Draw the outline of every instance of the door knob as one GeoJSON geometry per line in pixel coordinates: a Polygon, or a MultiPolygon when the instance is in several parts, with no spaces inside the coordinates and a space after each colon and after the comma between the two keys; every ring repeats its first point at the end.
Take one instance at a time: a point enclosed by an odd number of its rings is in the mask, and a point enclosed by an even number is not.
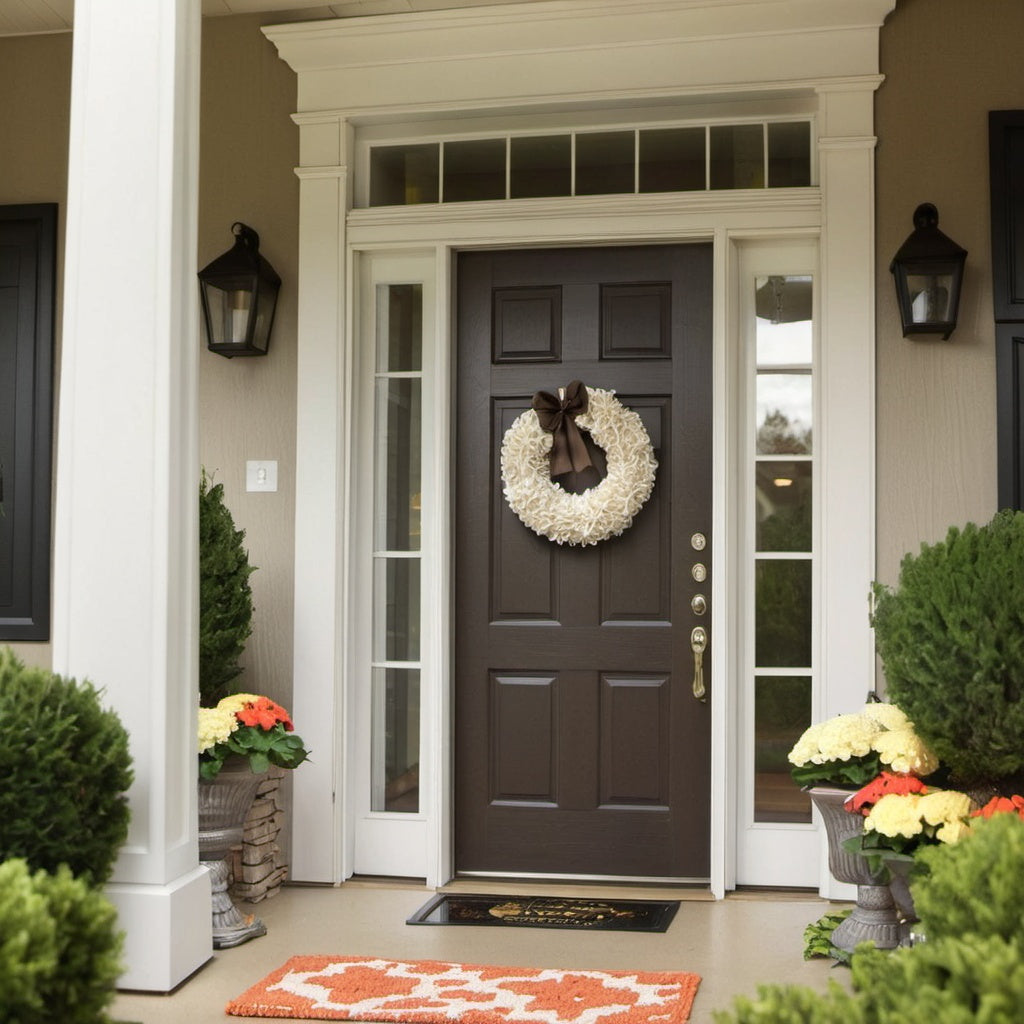
{"type": "Polygon", "coordinates": [[[707,610],[707,601],[703,594],[697,593],[691,600],[691,609],[697,616],[704,615],[707,610]]]}

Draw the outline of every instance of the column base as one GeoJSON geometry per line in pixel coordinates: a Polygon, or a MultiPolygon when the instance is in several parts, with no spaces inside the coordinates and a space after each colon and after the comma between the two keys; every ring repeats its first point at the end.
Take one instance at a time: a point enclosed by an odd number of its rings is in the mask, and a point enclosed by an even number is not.
{"type": "Polygon", "coordinates": [[[117,984],[117,989],[168,993],[209,960],[212,953],[211,922],[211,889],[209,873],[204,866],[199,867],[165,885],[154,885],[112,882],[105,887],[105,894],[118,910],[119,926],[126,934],[123,958],[125,969],[117,984]]]}

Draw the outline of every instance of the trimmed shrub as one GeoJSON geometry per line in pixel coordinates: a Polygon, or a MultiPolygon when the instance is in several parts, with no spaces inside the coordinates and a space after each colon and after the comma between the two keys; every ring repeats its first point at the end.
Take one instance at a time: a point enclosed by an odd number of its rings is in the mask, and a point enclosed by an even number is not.
{"type": "Polygon", "coordinates": [[[971,831],[956,843],[924,847],[916,855],[917,869],[912,884],[915,909],[920,921],[914,928],[923,932],[930,940],[972,934],[984,937],[997,936],[1005,940],[1016,940],[1024,950],[1024,822],[1015,814],[994,814],[990,819],[973,819],[971,831]]]}
{"type": "Polygon", "coordinates": [[[852,960],[853,983],[866,1020],[880,1024],[904,1024],[911,1021],[931,1021],[937,1024],[1014,1024],[1024,1020],[1024,961],[1021,947],[1014,941],[1008,942],[996,936],[967,935],[960,938],[943,938],[893,952],[861,947],[852,960]]]}
{"type": "Polygon", "coordinates": [[[199,686],[202,706],[211,707],[230,693],[230,682],[242,672],[239,660],[252,629],[253,605],[249,577],[254,570],[243,545],[245,531],[237,530],[232,516],[223,499],[223,484],[212,485],[204,470],[201,479],[199,498],[200,599],[199,645],[199,686]]]}
{"type": "Polygon", "coordinates": [[[41,669],[25,667],[9,647],[0,649],[0,824],[0,860],[23,857],[31,867],[55,872],[60,864],[67,864],[73,873],[99,885],[108,879],[119,849],[128,834],[129,809],[125,793],[132,781],[128,736],[115,712],[101,707],[100,695],[88,681],[78,682],[41,669]]]}
{"type": "Polygon", "coordinates": [[[876,606],[873,618],[877,648],[884,664],[889,698],[906,712],[920,735],[948,769],[957,788],[995,788],[1024,770],[1024,513],[1007,510],[997,514],[987,525],[950,529],[944,542],[922,546],[919,554],[904,557],[896,589],[874,584],[876,606]]]}
{"type": "Polygon", "coordinates": [[[757,998],[735,997],[731,1011],[717,1011],[713,1013],[714,1024],[867,1024],[860,1005],[835,982],[831,982],[827,994],[821,994],[804,986],[792,985],[758,985],[757,998]]]}
{"type": "Polygon", "coordinates": [[[12,859],[0,865],[0,1024],[100,1024],[109,1020],[104,1010],[111,1003],[120,967],[121,936],[116,932],[116,911],[100,892],[80,879],[75,879],[64,865],[53,876],[41,870],[32,875],[24,859],[12,859]]]}

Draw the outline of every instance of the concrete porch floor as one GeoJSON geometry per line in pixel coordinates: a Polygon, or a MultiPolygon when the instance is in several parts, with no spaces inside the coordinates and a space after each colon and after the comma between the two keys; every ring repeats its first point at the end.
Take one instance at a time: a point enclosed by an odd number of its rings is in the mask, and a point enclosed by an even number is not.
{"type": "MultiPolygon", "coordinates": [[[[255,911],[268,927],[268,934],[236,948],[216,952],[211,960],[170,995],[119,992],[111,1010],[114,1021],[144,1024],[220,1024],[234,1020],[269,1020],[226,1016],[223,1006],[294,954],[372,955],[399,959],[429,959],[516,966],[608,969],[683,970],[703,976],[691,1016],[691,1024],[710,1024],[712,1011],[727,1008],[735,994],[752,994],[760,982],[793,982],[824,990],[832,977],[847,985],[847,972],[823,960],[802,960],[802,929],[825,912],[830,904],[811,895],[740,893],[716,902],[698,893],[623,889],[614,894],[629,898],[679,898],[684,901],[666,934],[641,934],[468,926],[408,926],[404,921],[434,894],[432,890],[400,883],[352,883],[335,888],[287,886],[278,896],[257,905],[238,904],[243,912],[255,911]]],[[[494,891],[494,887],[460,883],[462,891],[494,891]]],[[[528,891],[539,894],[555,890],[532,884],[528,891]]],[[[526,892],[522,887],[499,890],[526,892]]],[[[611,896],[607,889],[593,894],[611,896]]]]}

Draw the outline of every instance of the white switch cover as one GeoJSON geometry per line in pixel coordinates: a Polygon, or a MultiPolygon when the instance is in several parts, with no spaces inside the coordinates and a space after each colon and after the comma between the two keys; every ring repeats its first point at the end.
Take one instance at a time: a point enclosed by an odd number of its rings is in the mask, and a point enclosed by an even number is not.
{"type": "Polygon", "coordinates": [[[246,462],[246,490],[250,492],[277,492],[277,482],[278,464],[276,460],[251,460],[246,462]]]}

